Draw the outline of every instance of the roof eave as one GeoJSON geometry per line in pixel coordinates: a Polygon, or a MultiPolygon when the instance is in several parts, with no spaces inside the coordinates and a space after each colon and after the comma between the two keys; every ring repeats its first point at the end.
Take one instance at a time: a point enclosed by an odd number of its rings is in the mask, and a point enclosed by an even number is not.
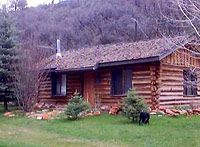
{"type": "Polygon", "coordinates": [[[65,72],[79,72],[92,70],[96,70],[100,68],[108,67],[119,66],[128,65],[135,64],[139,64],[146,63],[155,62],[159,61],[159,56],[152,56],[154,57],[143,58],[130,60],[118,61],[112,62],[102,63],[98,63],[94,66],[88,67],[77,68],[71,69],[63,69],[59,70],[58,69],[56,70],[55,68],[54,72],[60,73],[65,72]]]}
{"type": "Polygon", "coordinates": [[[144,58],[129,60],[119,61],[111,62],[103,63],[99,63],[98,68],[106,67],[119,66],[125,65],[138,64],[153,62],[159,61],[159,56],[154,56],[152,57],[144,58]]]}

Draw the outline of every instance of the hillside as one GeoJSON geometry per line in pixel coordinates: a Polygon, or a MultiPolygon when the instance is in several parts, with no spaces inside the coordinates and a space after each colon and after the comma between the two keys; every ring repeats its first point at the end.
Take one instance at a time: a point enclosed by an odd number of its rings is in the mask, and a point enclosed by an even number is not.
{"type": "Polygon", "coordinates": [[[129,42],[141,40],[146,40],[159,37],[163,34],[167,35],[176,34],[180,34],[181,28],[177,29],[177,25],[163,17],[163,13],[169,15],[173,12],[168,10],[169,2],[158,0],[147,0],[143,1],[133,0],[77,0],[69,1],[51,5],[43,5],[33,8],[29,8],[13,13],[14,17],[16,18],[17,28],[22,31],[20,39],[22,43],[23,47],[27,48],[34,45],[55,47],[56,38],[61,38],[62,49],[64,50],[94,45],[105,44],[120,42],[129,42]]]}

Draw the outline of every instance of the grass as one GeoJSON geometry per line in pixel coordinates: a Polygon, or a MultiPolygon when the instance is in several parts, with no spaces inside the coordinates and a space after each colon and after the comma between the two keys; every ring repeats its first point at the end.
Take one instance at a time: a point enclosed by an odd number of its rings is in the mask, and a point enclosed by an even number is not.
{"type": "Polygon", "coordinates": [[[137,147],[174,147],[179,146],[186,147],[191,146],[200,147],[200,117],[196,116],[189,118],[184,117],[172,118],[165,116],[162,117],[152,116],[150,123],[150,125],[144,126],[140,126],[136,124],[131,123],[126,117],[120,116],[111,116],[106,114],[99,116],[88,117],[77,121],[61,120],[55,120],[45,121],[28,119],[24,117],[12,118],[5,118],[0,112],[0,146],[5,147],[20,147],[24,146],[37,147],[46,147],[50,146],[54,147],[71,146],[79,146],[84,147],[88,146],[95,147],[130,146],[137,147]]]}

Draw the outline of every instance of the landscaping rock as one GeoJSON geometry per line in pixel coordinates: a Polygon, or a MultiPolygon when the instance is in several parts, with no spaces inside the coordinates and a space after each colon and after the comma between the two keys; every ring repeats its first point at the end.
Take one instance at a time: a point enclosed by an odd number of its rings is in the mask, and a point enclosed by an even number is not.
{"type": "Polygon", "coordinates": [[[104,106],[101,106],[101,110],[104,111],[110,111],[110,107],[106,105],[102,105],[104,106]]]}
{"type": "MultiPolygon", "coordinates": [[[[52,113],[54,115],[58,114],[58,111],[57,110],[53,110],[52,113]]],[[[64,113],[63,111],[62,113],[64,113]]]]}
{"type": "Polygon", "coordinates": [[[84,116],[93,116],[93,114],[91,113],[89,113],[84,116]]]}
{"type": "Polygon", "coordinates": [[[102,113],[99,111],[95,111],[94,114],[96,116],[98,116],[102,113]]]}
{"type": "Polygon", "coordinates": [[[51,120],[51,117],[47,114],[43,114],[42,119],[45,120],[51,120]]]}
{"type": "Polygon", "coordinates": [[[16,117],[16,115],[15,114],[11,114],[7,117],[13,118],[11,117],[16,117]]]}
{"type": "Polygon", "coordinates": [[[198,109],[194,109],[193,112],[195,114],[200,114],[200,110],[198,109]]]}
{"type": "Polygon", "coordinates": [[[149,113],[152,115],[156,115],[157,113],[157,111],[155,110],[153,110],[149,113]]]}
{"type": "Polygon", "coordinates": [[[190,115],[193,114],[193,110],[192,109],[188,109],[187,111],[190,115]]]}
{"type": "Polygon", "coordinates": [[[38,116],[37,119],[38,120],[42,120],[42,116],[38,116]]]}
{"type": "Polygon", "coordinates": [[[173,109],[171,109],[172,112],[180,114],[181,112],[181,110],[173,109]]]}
{"type": "Polygon", "coordinates": [[[113,105],[115,106],[111,106],[111,108],[109,112],[109,114],[114,115],[116,115],[120,109],[121,108],[117,105],[113,105]]]}
{"type": "Polygon", "coordinates": [[[13,114],[11,112],[8,112],[4,113],[5,118],[6,117],[10,117],[8,116],[13,114]]]}
{"type": "Polygon", "coordinates": [[[166,109],[166,114],[169,116],[178,116],[180,114],[175,113],[169,109],[166,109]]]}
{"type": "Polygon", "coordinates": [[[187,111],[185,110],[181,110],[180,113],[182,115],[186,115],[187,113],[187,111]]]}
{"type": "Polygon", "coordinates": [[[47,109],[42,110],[43,113],[46,113],[50,110],[47,109]]]}
{"type": "Polygon", "coordinates": [[[13,112],[19,114],[20,113],[24,113],[24,111],[22,110],[17,110],[13,112]]]}
{"type": "Polygon", "coordinates": [[[159,113],[163,115],[165,115],[165,112],[161,110],[158,110],[158,114],[159,113]]]}

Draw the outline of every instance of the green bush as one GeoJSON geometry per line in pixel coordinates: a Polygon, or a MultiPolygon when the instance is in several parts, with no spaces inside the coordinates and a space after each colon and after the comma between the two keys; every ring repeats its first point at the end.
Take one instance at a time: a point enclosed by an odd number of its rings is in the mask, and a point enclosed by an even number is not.
{"type": "Polygon", "coordinates": [[[140,114],[140,112],[145,111],[146,111],[147,113],[148,109],[143,99],[141,98],[137,95],[135,90],[132,89],[128,91],[127,95],[124,99],[124,101],[122,105],[122,110],[125,115],[130,119],[134,121],[135,120],[137,120],[140,114]]]}
{"type": "Polygon", "coordinates": [[[84,101],[82,96],[79,95],[79,93],[75,92],[69,101],[69,102],[66,106],[66,110],[65,112],[68,118],[73,119],[78,119],[79,117],[79,115],[80,113],[85,111],[89,109],[90,107],[89,103],[88,103],[84,101]]]}

